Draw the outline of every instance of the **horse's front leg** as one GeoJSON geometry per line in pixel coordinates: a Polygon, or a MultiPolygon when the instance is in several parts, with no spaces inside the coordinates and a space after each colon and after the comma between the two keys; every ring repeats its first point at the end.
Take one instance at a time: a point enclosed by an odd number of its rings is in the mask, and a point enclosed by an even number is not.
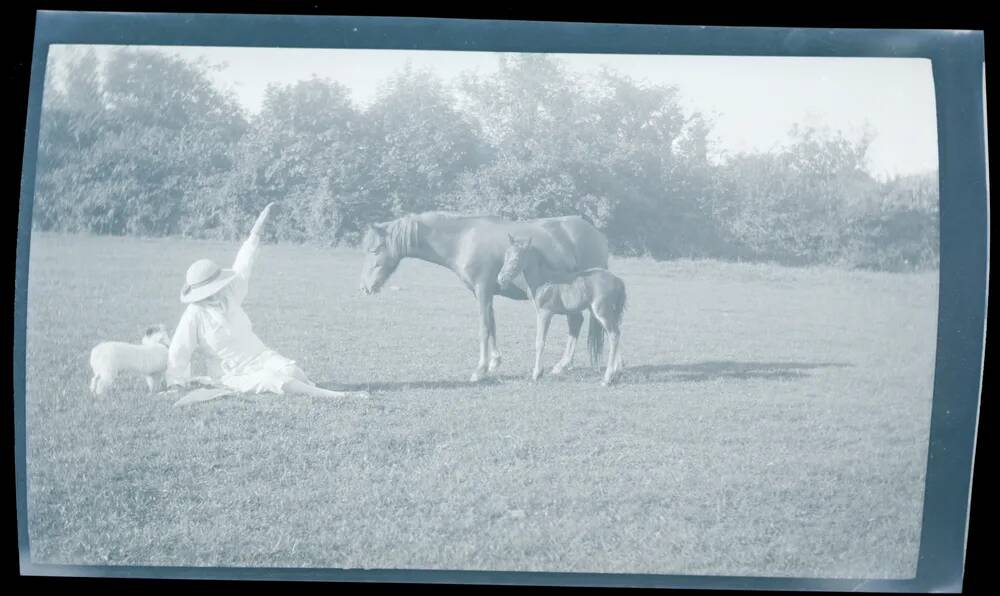
{"type": "Polygon", "coordinates": [[[480,313],[480,352],[479,361],[476,369],[471,378],[471,382],[479,382],[487,375],[489,363],[489,348],[491,336],[490,328],[490,324],[492,312],[492,295],[489,295],[485,290],[481,289],[476,294],[478,301],[480,313]]]}
{"type": "Polygon", "coordinates": [[[542,364],[541,364],[547,332],[552,317],[552,313],[544,310],[538,310],[536,316],[536,354],[535,363],[532,375],[532,379],[536,381],[542,376],[542,364]]]}
{"type": "Polygon", "coordinates": [[[563,355],[551,371],[554,376],[562,373],[572,367],[576,344],[582,327],[584,317],[582,312],[567,314],[567,320],[569,331],[567,341],[563,355]]]}

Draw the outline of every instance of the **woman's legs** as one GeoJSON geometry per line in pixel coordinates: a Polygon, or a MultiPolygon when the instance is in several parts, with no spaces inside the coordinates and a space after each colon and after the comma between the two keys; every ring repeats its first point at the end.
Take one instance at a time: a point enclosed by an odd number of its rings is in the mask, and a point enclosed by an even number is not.
{"type": "Polygon", "coordinates": [[[357,397],[369,397],[368,393],[363,391],[359,392],[347,392],[327,390],[296,379],[292,379],[285,382],[281,387],[283,392],[287,394],[294,394],[305,395],[315,397],[334,398],[357,397]]]}

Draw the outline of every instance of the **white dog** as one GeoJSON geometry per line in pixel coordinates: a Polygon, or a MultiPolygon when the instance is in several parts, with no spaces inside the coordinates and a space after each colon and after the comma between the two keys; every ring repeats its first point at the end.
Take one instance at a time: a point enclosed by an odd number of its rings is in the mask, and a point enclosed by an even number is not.
{"type": "Polygon", "coordinates": [[[95,395],[102,395],[113,384],[118,374],[124,372],[138,373],[145,376],[150,393],[161,387],[164,381],[163,374],[167,368],[170,337],[167,329],[163,324],[147,327],[140,344],[133,344],[122,342],[103,342],[94,347],[90,356],[90,365],[93,371],[90,388],[95,395]]]}

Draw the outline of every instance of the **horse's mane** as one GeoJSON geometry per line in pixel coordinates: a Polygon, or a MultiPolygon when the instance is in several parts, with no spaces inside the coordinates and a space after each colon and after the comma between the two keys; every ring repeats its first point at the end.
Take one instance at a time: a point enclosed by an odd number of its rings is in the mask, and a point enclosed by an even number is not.
{"type": "MultiPolygon", "coordinates": [[[[432,223],[433,219],[447,219],[451,220],[489,218],[496,217],[485,214],[471,214],[442,211],[430,211],[420,213],[401,216],[382,225],[387,247],[392,254],[398,256],[404,256],[412,249],[417,247],[422,239],[423,225],[432,223]]],[[[373,248],[378,236],[372,232],[368,232],[362,242],[362,247],[366,250],[373,248]]]]}
{"type": "MultiPolygon", "coordinates": [[[[386,243],[386,247],[391,255],[401,257],[407,254],[412,249],[419,246],[421,231],[420,223],[415,215],[406,215],[384,224],[383,233],[386,243]]],[[[379,236],[374,230],[370,230],[363,239],[362,246],[365,251],[369,250],[375,246],[379,236]]]]}

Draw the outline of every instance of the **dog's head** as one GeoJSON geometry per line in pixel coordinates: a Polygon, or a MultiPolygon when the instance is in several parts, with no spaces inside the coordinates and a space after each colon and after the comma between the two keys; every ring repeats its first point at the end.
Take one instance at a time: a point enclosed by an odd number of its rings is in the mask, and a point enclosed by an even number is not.
{"type": "Polygon", "coordinates": [[[142,345],[151,345],[160,344],[169,347],[170,341],[170,335],[165,325],[161,324],[156,324],[148,327],[145,331],[142,341],[142,345]]]}

